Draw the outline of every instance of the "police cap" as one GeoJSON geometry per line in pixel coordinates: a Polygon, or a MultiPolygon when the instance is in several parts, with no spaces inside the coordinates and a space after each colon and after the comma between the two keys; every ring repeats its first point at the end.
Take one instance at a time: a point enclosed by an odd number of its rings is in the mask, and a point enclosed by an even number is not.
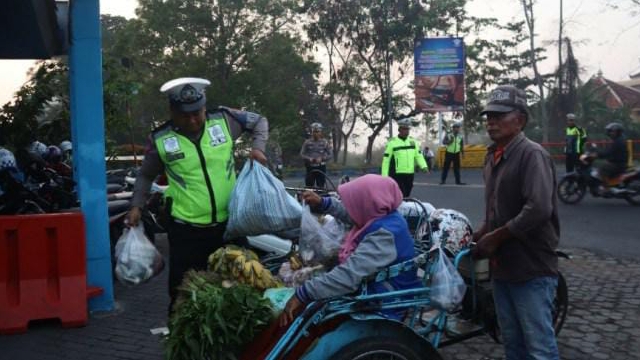
{"type": "Polygon", "coordinates": [[[160,91],[168,95],[171,106],[182,112],[191,112],[196,111],[202,108],[206,105],[205,87],[211,84],[209,80],[198,78],[187,77],[170,80],[161,86],[160,91]]]}

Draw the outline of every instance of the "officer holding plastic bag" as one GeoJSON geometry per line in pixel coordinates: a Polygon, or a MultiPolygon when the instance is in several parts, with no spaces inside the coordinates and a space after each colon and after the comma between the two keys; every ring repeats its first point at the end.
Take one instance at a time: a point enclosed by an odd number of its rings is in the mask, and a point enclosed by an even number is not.
{"type": "Polygon", "coordinates": [[[208,80],[197,78],[178,78],[164,84],[159,91],[168,95],[170,119],[151,133],[142,165],[136,179],[132,207],[127,217],[130,226],[134,226],[140,221],[142,208],[148,195],[153,181],[160,173],[165,172],[170,185],[165,194],[166,212],[169,218],[167,229],[170,255],[169,264],[169,292],[171,299],[170,309],[173,304],[184,273],[189,269],[206,270],[207,256],[223,245],[223,236],[226,227],[229,199],[236,180],[233,153],[233,143],[244,131],[252,134],[253,141],[250,158],[266,165],[265,148],[268,137],[268,120],[256,113],[221,107],[207,113],[205,87],[211,84],[208,80]]]}

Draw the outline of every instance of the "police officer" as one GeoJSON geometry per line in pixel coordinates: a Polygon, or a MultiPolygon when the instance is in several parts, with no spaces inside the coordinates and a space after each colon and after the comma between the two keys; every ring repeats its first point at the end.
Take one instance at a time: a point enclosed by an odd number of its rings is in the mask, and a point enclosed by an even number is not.
{"type": "Polygon", "coordinates": [[[311,125],[312,137],[304,142],[301,149],[300,154],[305,163],[306,169],[305,186],[311,187],[315,186],[319,188],[324,188],[326,179],[325,177],[326,171],[326,163],[333,155],[332,149],[328,140],[324,139],[322,133],[323,128],[322,124],[316,122],[311,125]]]}
{"type": "Polygon", "coordinates": [[[398,121],[398,136],[390,139],[386,146],[381,167],[381,172],[382,176],[389,176],[395,180],[400,188],[404,197],[409,197],[413,186],[415,167],[417,166],[426,173],[429,169],[423,156],[420,151],[420,144],[414,139],[408,136],[411,126],[411,119],[407,118],[398,121]]]}
{"type": "Polygon", "coordinates": [[[452,132],[446,135],[442,142],[446,146],[444,162],[442,172],[440,185],[445,184],[449,169],[453,162],[453,168],[456,184],[461,185],[466,185],[460,179],[460,162],[461,156],[464,156],[464,142],[462,136],[459,132],[461,127],[460,123],[455,123],[452,127],[452,132]]]}
{"type": "Polygon", "coordinates": [[[582,128],[576,125],[575,121],[576,117],[573,113],[566,114],[567,122],[567,126],[565,132],[566,136],[565,155],[565,165],[567,173],[573,171],[576,163],[583,152],[585,143],[587,139],[586,131],[582,128]]]}
{"type": "Polygon", "coordinates": [[[166,171],[169,186],[165,194],[166,211],[169,218],[167,229],[169,244],[169,293],[171,298],[170,311],[177,294],[176,289],[181,282],[185,272],[190,269],[203,270],[207,267],[207,256],[223,245],[223,234],[226,227],[229,199],[236,180],[233,155],[234,141],[244,132],[251,133],[253,140],[250,158],[263,164],[267,162],[264,152],[268,134],[268,124],[267,119],[255,113],[222,107],[208,113],[206,109],[205,87],[211,84],[208,80],[197,78],[178,78],[165,83],[159,90],[169,98],[170,119],[151,133],[143,162],[136,179],[131,209],[127,217],[130,226],[138,225],[141,217],[141,209],[144,205],[153,181],[158,175],[166,171]]]}

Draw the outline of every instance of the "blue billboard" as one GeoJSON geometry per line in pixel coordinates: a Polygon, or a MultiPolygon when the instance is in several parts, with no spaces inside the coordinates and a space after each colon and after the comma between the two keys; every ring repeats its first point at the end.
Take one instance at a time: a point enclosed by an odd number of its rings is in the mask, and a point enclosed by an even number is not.
{"type": "Polygon", "coordinates": [[[414,54],[415,96],[416,109],[423,112],[456,112],[464,110],[465,93],[464,88],[464,73],[465,61],[464,42],[462,38],[427,38],[415,41],[414,54]]]}

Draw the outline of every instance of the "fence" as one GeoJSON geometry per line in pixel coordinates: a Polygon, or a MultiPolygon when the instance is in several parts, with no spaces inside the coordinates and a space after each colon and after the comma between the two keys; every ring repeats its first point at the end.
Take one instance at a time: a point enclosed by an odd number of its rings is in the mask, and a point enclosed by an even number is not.
{"type": "MultiPolygon", "coordinates": [[[[464,157],[461,158],[461,167],[466,168],[478,168],[483,166],[484,160],[486,153],[486,145],[465,145],[464,157]]],[[[548,150],[555,162],[565,162],[565,156],[564,151],[565,143],[563,142],[549,142],[540,144],[548,150]]],[[[633,166],[634,160],[640,159],[640,140],[627,140],[627,147],[629,155],[628,162],[628,166],[633,166]]],[[[441,146],[438,150],[436,160],[438,167],[441,168],[444,162],[445,147],[441,146]]],[[[609,141],[601,140],[596,141],[589,141],[589,143],[596,144],[598,148],[605,148],[609,141]]]]}

